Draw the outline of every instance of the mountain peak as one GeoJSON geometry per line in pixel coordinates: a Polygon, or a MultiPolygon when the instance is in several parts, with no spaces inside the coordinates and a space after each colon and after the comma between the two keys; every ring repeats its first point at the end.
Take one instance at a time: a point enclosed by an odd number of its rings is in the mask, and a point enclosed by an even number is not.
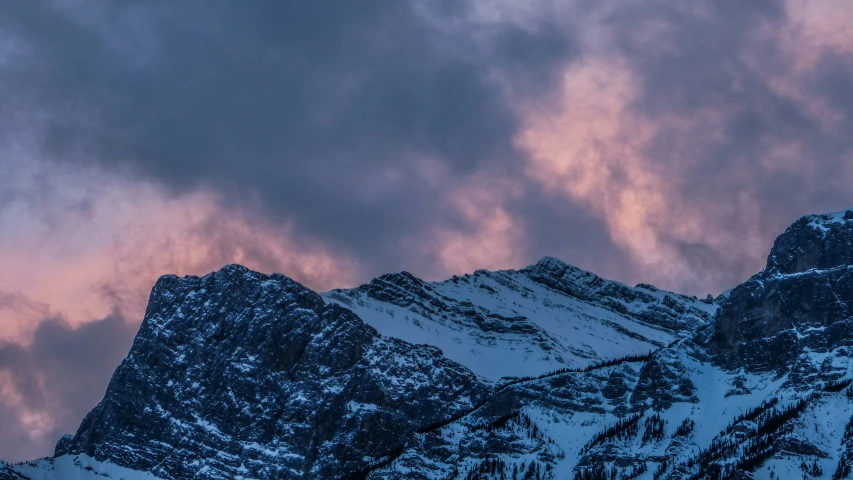
{"type": "Polygon", "coordinates": [[[543,256],[535,265],[538,267],[546,269],[557,269],[570,267],[570,265],[557,258],[549,256],[543,256]]]}
{"type": "Polygon", "coordinates": [[[803,216],[795,222],[782,234],[776,239],[767,261],[763,276],[796,274],[814,269],[826,269],[853,263],[853,209],[841,212],[803,216]]]}
{"type": "Polygon", "coordinates": [[[404,270],[399,272],[394,273],[382,274],[378,278],[373,280],[374,282],[378,280],[395,284],[422,284],[424,281],[409,272],[404,270]]]}
{"type": "Polygon", "coordinates": [[[820,214],[813,214],[807,215],[801,218],[808,220],[811,226],[819,227],[824,227],[828,225],[845,223],[853,221],[853,209],[847,209],[849,210],[820,214]]]}
{"type": "Polygon", "coordinates": [[[130,353],[113,375],[103,401],[88,414],[75,435],[57,443],[56,457],[86,455],[95,458],[121,459],[123,466],[165,478],[223,480],[227,478],[294,478],[294,471],[304,478],[339,478],[370,465],[370,458],[378,458],[401,443],[417,429],[461,413],[484,398],[489,386],[467,369],[444,358],[437,348],[382,337],[349,310],[324,302],[318,294],[280,274],[266,275],[239,265],[230,265],[202,277],[163,277],[154,292],[130,353]],[[217,452],[222,461],[209,460],[208,452],[217,452]],[[164,444],[181,448],[163,449],[164,444]]]}
{"type": "Polygon", "coordinates": [[[419,344],[423,343],[439,347],[447,357],[464,365],[483,377],[496,381],[503,377],[527,376],[554,369],[580,367],[626,354],[642,354],[688,335],[693,329],[710,321],[712,307],[688,297],[652,289],[633,289],[618,282],[606,280],[547,255],[537,263],[519,270],[483,270],[437,282],[422,281],[405,272],[383,275],[364,285],[348,290],[336,290],[323,294],[325,301],[345,306],[383,334],[419,344]]]}
{"type": "Polygon", "coordinates": [[[574,282],[579,282],[584,283],[591,282],[595,283],[605,281],[592,272],[583,269],[565,262],[557,258],[549,256],[544,256],[535,264],[522,269],[522,272],[538,272],[549,276],[556,279],[565,276],[572,277],[574,282]]]}
{"type": "Polygon", "coordinates": [[[221,268],[215,273],[226,275],[243,274],[248,272],[251,270],[246,267],[240,264],[233,263],[225,265],[221,268]]]}
{"type": "Polygon", "coordinates": [[[848,306],[853,300],[853,285],[850,274],[853,263],[853,211],[803,216],[786,229],[775,241],[764,270],[730,291],[720,302],[722,307],[715,319],[714,335],[710,342],[724,364],[731,368],[744,368],[748,371],[786,371],[802,354],[804,344],[814,351],[829,351],[851,342],[851,323],[848,306]]]}

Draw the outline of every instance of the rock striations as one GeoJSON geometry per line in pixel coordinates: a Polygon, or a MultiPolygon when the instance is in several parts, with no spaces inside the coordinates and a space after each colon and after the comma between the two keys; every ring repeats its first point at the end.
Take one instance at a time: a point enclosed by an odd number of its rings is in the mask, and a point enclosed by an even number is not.
{"type": "Polygon", "coordinates": [[[632,287],[603,279],[548,257],[522,270],[482,271],[441,282],[425,282],[405,272],[385,275],[357,288],[318,295],[283,275],[263,275],[233,264],[204,277],[162,277],[154,287],[144,320],[129,354],[115,372],[102,402],[88,414],[75,434],[59,440],[54,457],[17,465],[0,464],[0,479],[463,479],[620,479],[853,478],[853,316],[853,211],[801,218],[778,238],[762,271],[714,302],[662,291],[646,284],[632,287]]]}
{"type": "Polygon", "coordinates": [[[659,290],[650,285],[639,285],[634,288],[602,278],[547,256],[536,264],[523,269],[492,272],[483,270],[442,282],[425,282],[406,272],[385,275],[352,290],[336,290],[323,295],[328,302],[337,303],[351,310],[382,333],[414,343],[427,343],[440,347],[448,358],[460,362],[486,378],[496,381],[502,377],[534,375],[560,368],[584,367],[608,359],[628,355],[644,354],[680,339],[709,321],[716,306],[690,297],[659,290]]]}

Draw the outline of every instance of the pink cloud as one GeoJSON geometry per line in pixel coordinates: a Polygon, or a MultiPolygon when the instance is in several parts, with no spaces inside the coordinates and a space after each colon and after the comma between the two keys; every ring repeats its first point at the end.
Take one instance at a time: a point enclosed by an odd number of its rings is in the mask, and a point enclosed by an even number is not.
{"type": "MultiPolygon", "coordinates": [[[[777,136],[760,145],[753,158],[744,161],[734,158],[718,158],[721,169],[713,170],[703,163],[705,145],[724,145],[732,140],[731,124],[746,106],[729,103],[699,104],[688,112],[647,110],[638,106],[649,87],[639,64],[611,46],[614,25],[597,21],[613,9],[604,4],[588,12],[577,12],[574,23],[589,52],[581,61],[566,65],[556,101],[521,104],[524,128],[516,137],[517,145],[530,153],[525,174],[555,196],[584,204],[605,221],[612,240],[631,255],[643,272],[643,278],[623,278],[629,281],[651,281],[668,288],[699,285],[720,289],[732,285],[731,272],[760,270],[773,238],[796,216],[816,207],[807,195],[815,188],[842,191],[841,183],[853,181],[852,163],[831,159],[838,166],[827,182],[826,166],[813,160],[809,136],[777,136]],[[796,178],[803,193],[783,199],[802,210],[768,209],[763,180],[782,177],[796,178]],[[697,261],[695,246],[707,250],[731,268],[703,268],[697,261]],[[655,142],[662,136],[672,141],[664,150],[655,142]]],[[[750,70],[751,82],[762,82],[780,98],[791,102],[829,136],[841,135],[842,113],[807,84],[817,58],[827,52],[851,52],[853,13],[847,3],[790,1],[787,22],[751,32],[754,43],[741,44],[740,59],[750,70]],[[778,46],[779,55],[771,66],[766,57],[767,45],[778,46]]],[[[680,47],[671,43],[672,25],[649,20],[640,31],[628,33],[637,48],[665,54],[680,47]]],[[[745,79],[732,74],[731,93],[739,92],[745,79]]],[[[702,19],[710,14],[700,8],[690,14],[702,19]]]]}
{"type": "Polygon", "coordinates": [[[637,82],[627,64],[618,57],[595,57],[569,67],[563,75],[562,97],[555,107],[531,109],[527,113],[526,127],[517,139],[519,145],[531,153],[526,173],[552,192],[586,204],[606,221],[614,242],[628,250],[643,266],[651,268],[670,281],[688,274],[683,266],[672,262],[677,256],[658,235],[662,229],[689,242],[704,239],[705,232],[700,217],[680,214],[669,194],[672,190],[670,175],[653,159],[646,157],[645,150],[655,133],[669,126],[649,120],[631,108],[639,93],[637,82]]]}
{"type": "Polygon", "coordinates": [[[494,270],[520,267],[523,261],[524,227],[506,208],[507,203],[511,202],[513,197],[519,195],[519,188],[511,179],[499,178],[491,178],[485,175],[474,175],[469,181],[459,186],[451,195],[451,202],[465,222],[467,228],[459,229],[440,227],[433,231],[433,241],[424,245],[436,252],[440,263],[439,276],[472,272],[478,269],[489,269],[494,270]]]}
{"type": "Polygon", "coordinates": [[[49,172],[30,166],[27,177],[17,179],[18,188],[26,192],[0,210],[0,259],[4,272],[0,279],[0,293],[18,300],[3,303],[0,339],[25,342],[41,320],[50,316],[60,317],[73,326],[104,317],[116,310],[131,323],[141,321],[150,288],[158,276],[168,273],[183,275],[208,273],[228,263],[240,263],[257,270],[282,272],[311,287],[321,289],[354,284],[357,266],[355,261],[333,253],[318,242],[299,237],[291,225],[274,223],[244,209],[222,206],[214,194],[204,191],[175,196],[152,184],[129,181],[120,176],[92,170],[82,172],[56,167],[49,172]]]}
{"type": "Polygon", "coordinates": [[[811,67],[818,56],[827,49],[842,53],[853,53],[853,3],[845,0],[788,0],[786,4],[789,21],[785,32],[779,38],[787,47],[797,51],[795,64],[798,69],[807,69],[811,67]]]}

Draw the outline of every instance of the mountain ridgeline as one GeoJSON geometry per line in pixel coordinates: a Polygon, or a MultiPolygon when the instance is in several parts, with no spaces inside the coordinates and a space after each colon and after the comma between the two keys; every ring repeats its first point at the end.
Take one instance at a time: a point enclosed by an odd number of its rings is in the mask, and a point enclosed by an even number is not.
{"type": "Polygon", "coordinates": [[[146,314],[129,354],[115,371],[102,401],[84,418],[77,432],[59,439],[54,457],[14,465],[0,464],[0,479],[458,479],[566,479],[853,479],[853,211],[800,218],[776,240],[764,270],[717,299],[688,297],[643,284],[632,287],[604,279],[549,257],[521,270],[480,271],[441,282],[425,282],[408,273],[387,274],[354,289],[316,293],[281,274],[265,275],[233,264],[203,277],[162,276],[153,288],[146,314]]]}

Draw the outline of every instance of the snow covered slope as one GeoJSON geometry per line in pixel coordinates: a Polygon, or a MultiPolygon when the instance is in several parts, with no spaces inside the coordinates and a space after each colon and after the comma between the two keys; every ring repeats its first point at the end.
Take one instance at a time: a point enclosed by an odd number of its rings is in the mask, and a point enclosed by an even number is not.
{"type": "Polygon", "coordinates": [[[100,462],[86,455],[68,455],[55,458],[37,460],[20,464],[4,469],[0,462],[0,479],[57,480],[161,480],[150,473],[137,471],[125,468],[108,461],[100,462]]]}
{"type": "Polygon", "coordinates": [[[529,376],[560,368],[584,367],[607,359],[647,353],[682,338],[710,320],[717,305],[644,285],[633,288],[617,282],[607,280],[546,256],[536,264],[523,269],[492,272],[484,270],[441,282],[425,282],[406,272],[384,275],[359,288],[331,291],[322,295],[324,299],[350,309],[381,333],[413,343],[423,343],[439,347],[447,357],[492,380],[508,376],[529,376]]]}

